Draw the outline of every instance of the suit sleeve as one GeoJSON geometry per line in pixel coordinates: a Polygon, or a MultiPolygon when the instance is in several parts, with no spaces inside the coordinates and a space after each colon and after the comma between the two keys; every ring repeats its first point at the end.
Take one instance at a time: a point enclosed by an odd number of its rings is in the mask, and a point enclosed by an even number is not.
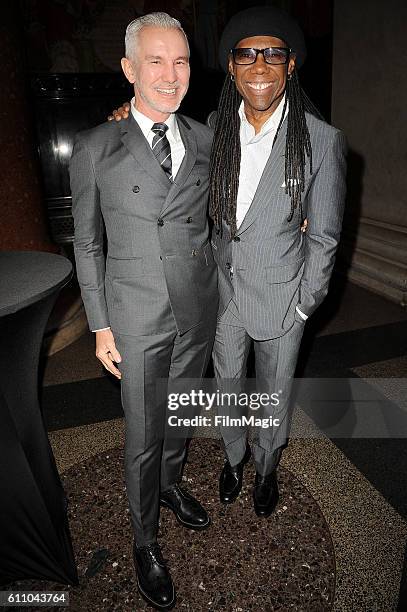
{"type": "Polygon", "coordinates": [[[103,249],[104,224],[100,207],[100,198],[99,191],[96,181],[94,167],[92,159],[83,137],[78,136],[75,142],[72,157],[70,163],[70,180],[72,199],[72,210],[74,221],[74,250],[77,270],[77,274],[89,326],[91,330],[105,328],[110,325],[105,297],[105,260],[103,249]]]}
{"type": "Polygon", "coordinates": [[[336,132],[333,141],[327,149],[309,192],[307,212],[308,226],[305,235],[305,261],[304,270],[300,286],[300,302],[298,306],[303,313],[308,316],[319,306],[327,294],[330,280],[335,260],[335,256],[340,236],[345,202],[346,184],[346,141],[344,135],[340,132],[336,132]]]}

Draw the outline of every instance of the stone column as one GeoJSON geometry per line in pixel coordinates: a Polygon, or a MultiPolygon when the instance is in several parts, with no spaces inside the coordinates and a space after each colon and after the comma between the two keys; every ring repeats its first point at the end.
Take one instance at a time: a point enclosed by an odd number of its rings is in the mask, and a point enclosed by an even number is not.
{"type": "Polygon", "coordinates": [[[350,280],[401,304],[407,305],[407,130],[406,111],[407,89],[407,50],[406,41],[407,3],[402,0],[357,0],[336,0],[334,12],[332,123],[346,133],[350,150],[348,162],[348,197],[344,228],[339,260],[340,267],[346,268],[350,280]]]}
{"type": "Polygon", "coordinates": [[[0,87],[1,91],[0,102],[0,129],[1,133],[0,162],[2,169],[2,179],[0,183],[0,250],[26,250],[59,251],[50,241],[47,230],[45,209],[41,191],[40,176],[33,135],[33,119],[28,99],[28,75],[25,71],[21,19],[19,15],[17,2],[3,3],[1,10],[2,17],[0,27],[0,87]]]}

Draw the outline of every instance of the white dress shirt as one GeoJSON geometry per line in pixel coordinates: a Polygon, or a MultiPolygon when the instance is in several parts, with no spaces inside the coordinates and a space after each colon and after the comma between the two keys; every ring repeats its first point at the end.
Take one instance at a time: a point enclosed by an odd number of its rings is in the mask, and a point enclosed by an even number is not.
{"type": "MultiPolygon", "coordinates": [[[[236,216],[237,228],[239,228],[245,217],[252,203],[262,175],[272,149],[274,139],[281,120],[285,101],[284,95],[275,111],[263,125],[259,133],[255,134],[255,129],[248,121],[244,111],[244,105],[243,100],[239,109],[240,125],[241,160],[240,169],[236,216]]],[[[308,318],[297,306],[296,310],[304,321],[308,318]]],[[[288,104],[286,105],[285,118],[288,112],[288,104]]]]}
{"type": "MultiPolygon", "coordinates": [[[[277,108],[267,121],[263,125],[259,133],[255,135],[255,129],[248,121],[245,114],[243,100],[239,109],[240,125],[241,159],[238,191],[237,198],[237,211],[236,215],[237,227],[239,228],[251,205],[263,172],[271,152],[274,138],[281,119],[284,106],[285,97],[284,95],[281,101],[277,108]]],[[[288,111],[288,105],[287,103],[286,116],[288,111]]]]}
{"type": "MultiPolygon", "coordinates": [[[[162,122],[169,126],[166,135],[170,145],[172,166],[172,175],[175,179],[182,162],[185,155],[185,148],[181,137],[175,115],[171,113],[167,120],[162,122]]],[[[135,98],[133,97],[131,101],[131,111],[132,115],[138,124],[144,136],[151,147],[155,134],[151,129],[155,122],[136,109],[135,104],[135,98]]],[[[91,330],[95,332],[110,329],[110,327],[107,327],[96,330],[91,330]]]]}
{"type": "MultiPolygon", "coordinates": [[[[179,130],[175,115],[172,113],[164,123],[169,126],[166,135],[170,145],[172,166],[172,175],[175,179],[182,162],[185,155],[185,149],[179,130]]],[[[155,133],[151,131],[151,129],[155,122],[136,109],[135,104],[135,98],[133,97],[131,101],[131,111],[132,115],[138,124],[143,134],[151,147],[155,133]]]]}

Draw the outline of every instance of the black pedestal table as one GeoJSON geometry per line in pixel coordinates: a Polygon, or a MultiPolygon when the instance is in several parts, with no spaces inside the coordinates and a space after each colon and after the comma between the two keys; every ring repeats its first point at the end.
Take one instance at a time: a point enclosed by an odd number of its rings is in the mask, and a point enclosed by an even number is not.
{"type": "Polygon", "coordinates": [[[72,277],[72,264],[62,256],[39,252],[2,252],[0,256],[0,584],[30,578],[57,581],[64,584],[77,584],[78,580],[66,513],[67,503],[45,428],[38,399],[38,374],[40,351],[46,324],[59,291],[72,277]]]}

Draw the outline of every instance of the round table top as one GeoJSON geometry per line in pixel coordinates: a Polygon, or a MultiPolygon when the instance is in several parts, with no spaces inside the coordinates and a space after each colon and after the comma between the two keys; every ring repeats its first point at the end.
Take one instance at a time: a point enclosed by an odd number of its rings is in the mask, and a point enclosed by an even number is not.
{"type": "Polygon", "coordinates": [[[62,256],[44,252],[25,251],[21,252],[0,252],[0,316],[11,314],[47,297],[65,285],[70,279],[72,275],[72,265],[68,259],[62,256]]]}

